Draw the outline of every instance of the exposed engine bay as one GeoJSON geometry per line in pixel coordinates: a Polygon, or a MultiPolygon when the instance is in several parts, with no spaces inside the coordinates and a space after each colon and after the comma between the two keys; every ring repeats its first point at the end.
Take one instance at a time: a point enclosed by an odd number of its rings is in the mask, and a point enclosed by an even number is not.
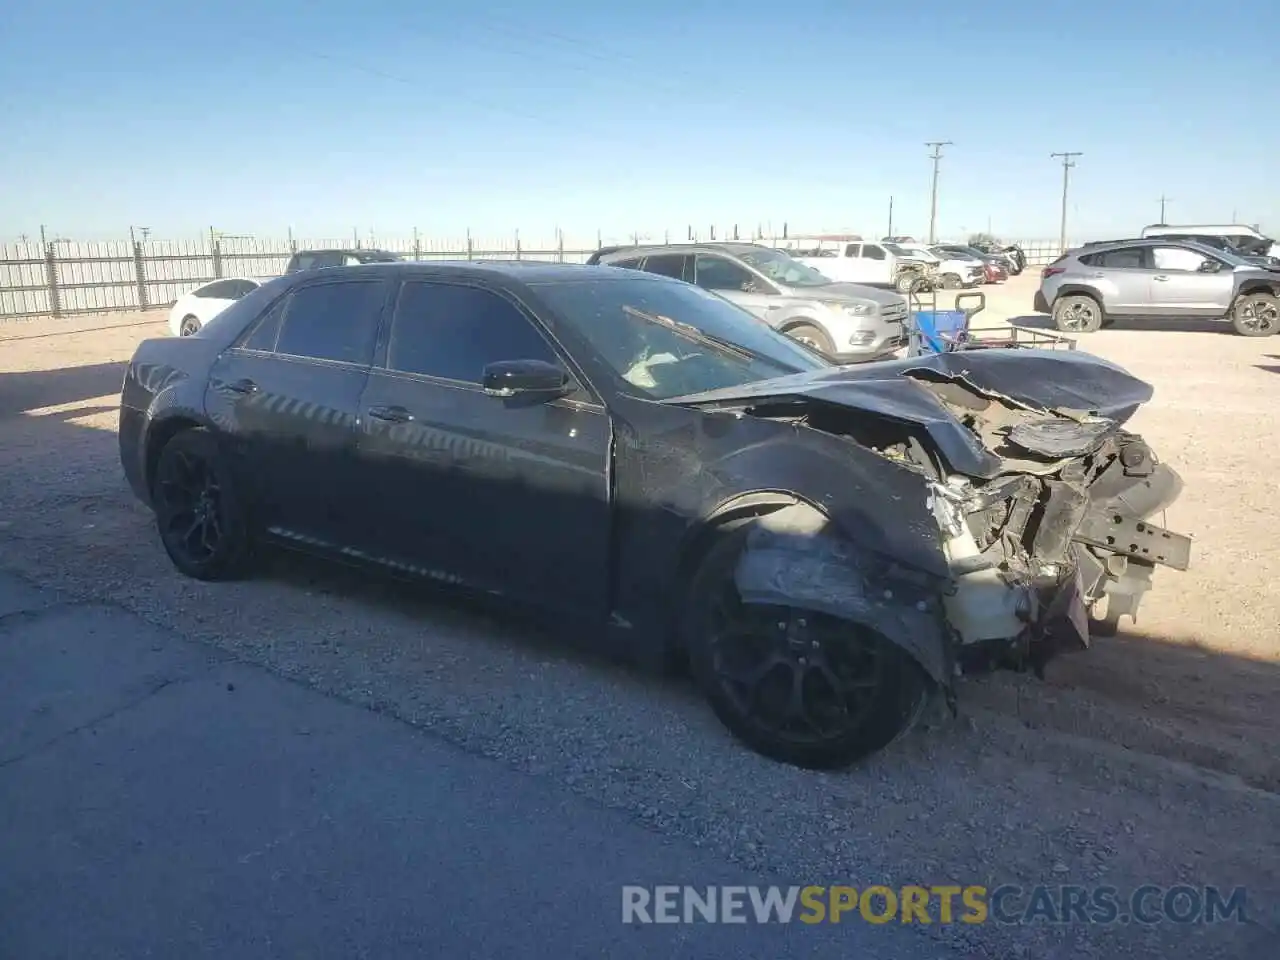
{"type": "Polygon", "coordinates": [[[962,671],[997,666],[1029,666],[1039,672],[1056,653],[1088,646],[1091,630],[1099,635],[1114,632],[1122,615],[1134,619],[1155,567],[1189,568],[1191,539],[1148,521],[1177,499],[1183,484],[1175,471],[1160,462],[1139,435],[1124,430],[1118,419],[1066,409],[1042,409],[930,370],[910,370],[901,374],[965,429],[987,460],[981,477],[958,471],[921,419],[905,419],[824,401],[820,396],[772,397],[739,410],[749,415],[779,420],[843,437],[926,478],[931,513],[937,522],[953,586],[942,604],[957,647],[956,664],[962,671]]]}

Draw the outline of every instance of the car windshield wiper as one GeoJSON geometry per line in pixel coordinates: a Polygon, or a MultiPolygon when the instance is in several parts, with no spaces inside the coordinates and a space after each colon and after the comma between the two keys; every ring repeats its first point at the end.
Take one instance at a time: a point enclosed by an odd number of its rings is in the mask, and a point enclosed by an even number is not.
{"type": "Polygon", "coordinates": [[[762,360],[773,363],[766,358],[762,357],[731,341],[707,333],[694,325],[674,320],[665,316],[641,310],[625,304],[622,309],[626,314],[670,330],[695,342],[710,346],[741,359],[752,360],[762,360]]]}

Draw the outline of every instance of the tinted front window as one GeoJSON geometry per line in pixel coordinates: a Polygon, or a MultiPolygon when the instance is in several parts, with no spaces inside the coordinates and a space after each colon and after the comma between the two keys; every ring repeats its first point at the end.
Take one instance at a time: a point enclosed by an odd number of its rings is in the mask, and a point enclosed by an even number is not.
{"type": "Polygon", "coordinates": [[[644,264],[644,271],[680,280],[685,279],[685,274],[687,257],[683,255],[660,255],[647,257],[644,264]]]}
{"type": "Polygon", "coordinates": [[[702,254],[698,254],[695,261],[695,283],[706,290],[733,292],[744,292],[750,287],[755,279],[751,273],[742,267],[724,258],[702,254]]]}
{"type": "Polygon", "coordinates": [[[481,383],[484,367],[498,361],[534,359],[558,365],[555,353],[530,320],[513,304],[500,295],[484,289],[448,284],[416,281],[404,284],[398,299],[388,351],[387,367],[395,370],[472,383],[481,383]]]}
{"type": "Polygon", "coordinates": [[[371,363],[384,290],[382,282],[344,281],[311,285],[295,291],[286,306],[282,329],[275,348],[278,353],[326,360],[365,364],[371,363]]]}
{"type": "Polygon", "coordinates": [[[739,255],[741,260],[771,280],[792,286],[824,286],[831,283],[830,279],[815,269],[800,263],[784,252],[772,249],[749,249],[739,255]]]}
{"type": "Polygon", "coordinates": [[[882,260],[886,259],[885,251],[881,247],[874,245],[864,245],[862,249],[862,257],[867,259],[878,260],[882,260]]]}
{"type": "Polygon", "coordinates": [[[829,366],[823,359],[730,302],[694,286],[640,277],[602,282],[580,281],[536,285],[537,295],[549,304],[617,377],[620,389],[637,396],[660,400],[829,366]],[[664,318],[742,348],[737,351],[703,341],[663,323],[641,318],[629,309],[664,318]]]}

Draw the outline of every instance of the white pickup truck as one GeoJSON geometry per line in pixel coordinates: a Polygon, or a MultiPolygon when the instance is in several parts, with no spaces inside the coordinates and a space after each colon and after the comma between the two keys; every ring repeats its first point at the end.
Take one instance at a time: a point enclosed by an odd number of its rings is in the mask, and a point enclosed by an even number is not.
{"type": "Polygon", "coordinates": [[[879,242],[863,241],[860,236],[826,236],[789,238],[781,248],[795,259],[818,271],[833,281],[895,287],[900,292],[907,292],[920,277],[933,277],[936,273],[936,264],[892,250],[892,245],[879,242]]]}

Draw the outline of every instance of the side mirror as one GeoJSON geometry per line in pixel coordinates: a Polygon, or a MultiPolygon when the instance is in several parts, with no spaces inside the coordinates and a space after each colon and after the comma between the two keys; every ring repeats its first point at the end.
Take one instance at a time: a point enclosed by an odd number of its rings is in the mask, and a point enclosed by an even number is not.
{"type": "Polygon", "coordinates": [[[491,363],[484,368],[482,376],[482,387],[488,395],[500,397],[512,397],[527,395],[551,399],[567,395],[573,388],[571,379],[560,367],[540,360],[527,359],[491,363]]]}
{"type": "Polygon", "coordinates": [[[1198,268],[1198,273],[1216,273],[1220,271],[1223,265],[1219,262],[1214,260],[1205,260],[1198,268]]]}

